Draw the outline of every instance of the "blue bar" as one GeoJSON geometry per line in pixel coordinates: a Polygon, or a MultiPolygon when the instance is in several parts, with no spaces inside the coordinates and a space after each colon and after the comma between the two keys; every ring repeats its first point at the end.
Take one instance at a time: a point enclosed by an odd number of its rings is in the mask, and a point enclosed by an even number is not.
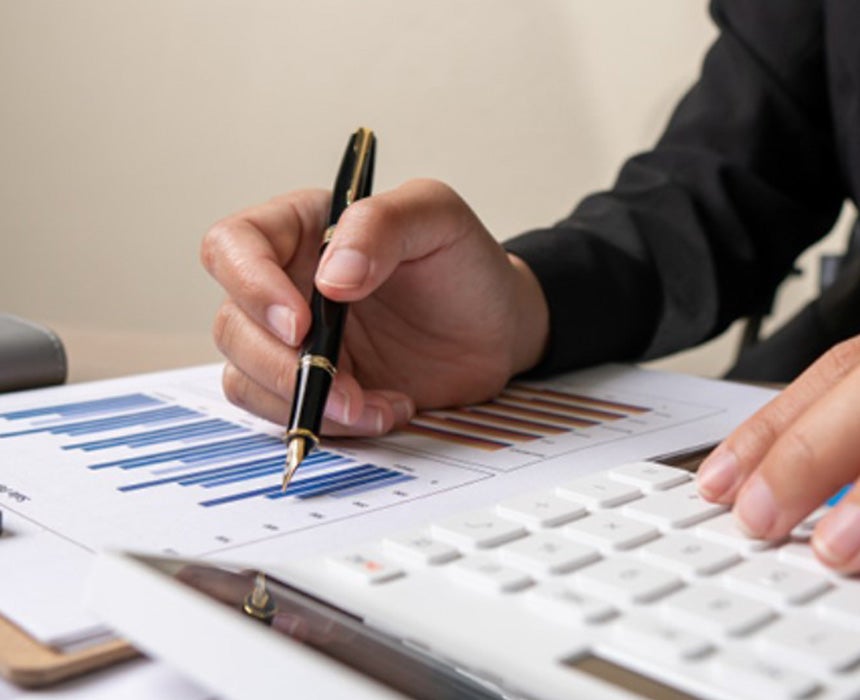
{"type": "Polygon", "coordinates": [[[203,482],[210,478],[215,478],[236,472],[236,471],[266,465],[277,465],[282,468],[284,461],[284,456],[277,456],[252,461],[188,473],[186,472],[176,475],[153,480],[133,483],[119,487],[118,491],[133,491],[173,483],[177,483],[183,486],[192,485],[203,482]]]}
{"type": "MultiPolygon", "coordinates": [[[[256,467],[243,470],[231,474],[209,479],[195,480],[205,488],[210,488],[240,481],[254,479],[264,475],[277,473],[284,470],[284,457],[278,457],[277,464],[270,467],[256,467]]],[[[355,460],[342,459],[315,464],[307,464],[303,462],[298,473],[303,477],[310,473],[340,465],[356,464],[355,460]]],[[[186,485],[185,481],[180,484],[186,485]]]]}
{"type": "Polygon", "coordinates": [[[415,476],[391,471],[383,484],[376,483],[363,485],[338,491],[330,495],[335,498],[351,497],[370,490],[376,490],[382,486],[389,487],[395,484],[413,480],[416,478],[415,476]]]}
{"type": "Polygon", "coordinates": [[[198,417],[203,414],[181,406],[169,406],[167,407],[136,413],[126,414],[86,421],[60,424],[55,423],[41,427],[0,434],[0,438],[13,437],[44,432],[58,435],[62,434],[73,436],[112,430],[139,425],[151,424],[185,418],[198,417]]]}
{"type": "Polygon", "coordinates": [[[278,464],[246,470],[229,476],[225,476],[218,479],[212,479],[199,482],[199,485],[205,488],[212,488],[255,479],[260,477],[282,473],[284,470],[284,460],[279,460],[278,464]]]}
{"type": "Polygon", "coordinates": [[[359,483],[363,483],[363,479],[387,472],[388,470],[372,465],[362,465],[347,470],[295,482],[289,486],[286,492],[281,491],[266,497],[274,499],[292,496],[307,497],[342,488],[350,487],[359,483]]]}
{"type": "Polygon", "coordinates": [[[249,432],[247,428],[242,427],[221,419],[209,419],[203,421],[172,426],[153,431],[137,433],[87,442],[64,445],[62,450],[81,449],[88,452],[122,446],[137,448],[159,443],[174,441],[189,437],[194,437],[240,431],[249,432]]]}
{"type": "Polygon", "coordinates": [[[165,404],[164,402],[144,394],[125,395],[98,399],[16,411],[0,414],[0,418],[11,420],[16,420],[54,414],[63,416],[76,415],[84,415],[90,413],[112,412],[125,409],[165,404]]]}
{"type": "Polygon", "coordinates": [[[342,472],[337,472],[333,474],[328,474],[292,482],[284,493],[279,485],[266,487],[200,502],[202,506],[209,507],[261,496],[265,496],[269,498],[277,498],[295,495],[320,488],[325,484],[337,480],[347,481],[355,477],[356,471],[365,474],[380,469],[371,465],[364,465],[342,472]],[[342,478],[345,474],[352,474],[353,476],[342,478]]]}
{"type": "Polygon", "coordinates": [[[312,498],[324,495],[333,495],[340,492],[345,489],[351,489],[363,484],[378,487],[379,482],[386,481],[391,478],[391,472],[387,470],[382,470],[382,473],[373,474],[369,474],[361,478],[354,478],[322,486],[305,493],[297,494],[297,498],[304,499],[312,498]]]}
{"type": "Polygon", "coordinates": [[[281,491],[281,485],[262,488],[252,491],[218,498],[200,502],[199,505],[206,507],[221,505],[236,501],[254,497],[267,495],[281,491]]]}
{"type": "Polygon", "coordinates": [[[123,469],[130,469],[149,466],[166,462],[177,461],[188,463],[215,461],[237,453],[242,453],[249,455],[277,448],[283,450],[284,446],[280,439],[265,434],[259,434],[236,439],[212,443],[162,452],[151,455],[140,456],[89,465],[89,468],[94,470],[112,467],[119,467],[123,469]]]}

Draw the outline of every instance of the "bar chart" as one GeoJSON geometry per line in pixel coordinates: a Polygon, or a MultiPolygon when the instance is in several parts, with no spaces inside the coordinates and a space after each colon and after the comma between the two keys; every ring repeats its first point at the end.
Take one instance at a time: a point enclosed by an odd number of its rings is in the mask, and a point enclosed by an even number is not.
{"type": "Polygon", "coordinates": [[[50,528],[76,534],[76,541],[94,549],[107,544],[104,533],[117,533],[158,551],[195,555],[352,516],[490,477],[490,473],[399,455],[325,445],[309,455],[286,490],[280,488],[285,458],[282,429],[259,420],[219,400],[172,385],[145,391],[114,392],[73,401],[46,401],[31,407],[0,411],[0,458],[4,466],[0,487],[17,497],[16,507],[45,513],[43,522],[50,528]]]}
{"type": "Polygon", "coordinates": [[[698,418],[713,411],[710,407],[652,397],[602,397],[587,387],[558,388],[537,384],[514,383],[491,401],[481,404],[420,414],[410,424],[389,439],[389,443],[417,453],[436,453],[443,448],[449,457],[484,468],[504,471],[521,467],[548,458],[630,436],[661,429],[677,424],[681,416],[698,418]]]}
{"type": "Polygon", "coordinates": [[[62,451],[79,451],[91,455],[93,460],[86,467],[91,470],[119,469],[137,477],[117,489],[124,493],[170,485],[199,487],[210,491],[229,486],[231,493],[202,497],[198,505],[212,507],[258,497],[273,499],[291,498],[309,499],[325,495],[344,497],[414,479],[413,475],[374,465],[358,463],[352,459],[326,451],[318,451],[309,456],[293,484],[285,492],[280,489],[277,476],[283,471],[285,450],[282,441],[272,435],[255,433],[249,428],[221,418],[209,418],[204,413],[142,394],[130,394],[88,401],[46,406],[35,409],[0,414],[0,420],[8,425],[25,422],[27,427],[0,433],[0,441],[29,435],[44,434],[77,438],[58,445],[62,451]],[[103,461],[96,456],[115,448],[127,448],[136,454],[103,461]],[[256,483],[265,478],[272,483],[247,490],[234,490],[246,483],[256,483]],[[145,448],[181,444],[171,449],[152,451],[145,448]],[[140,471],[148,471],[148,477],[140,479],[140,471]],[[111,437],[94,437],[110,433],[111,437]]]}

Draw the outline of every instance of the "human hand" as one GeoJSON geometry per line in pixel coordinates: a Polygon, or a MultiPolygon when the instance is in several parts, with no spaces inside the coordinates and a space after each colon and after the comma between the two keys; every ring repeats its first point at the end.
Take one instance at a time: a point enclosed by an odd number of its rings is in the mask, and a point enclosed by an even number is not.
{"type": "Polygon", "coordinates": [[[494,396],[513,375],[534,365],[541,357],[548,333],[548,310],[537,280],[525,264],[504,252],[464,201],[445,184],[417,179],[391,191],[357,201],[345,210],[322,259],[317,257],[329,207],[329,194],[322,191],[301,191],[282,196],[218,222],[204,237],[201,253],[203,264],[229,295],[217,313],[214,330],[215,341],[227,360],[222,384],[230,401],[274,422],[284,424],[289,416],[298,350],[311,322],[308,300],[313,283],[330,299],[350,303],[338,369],[327,404],[323,431],[328,434],[374,435],[406,423],[418,409],[473,403],[494,396]]]}
{"type": "MultiPolygon", "coordinates": [[[[860,477],[860,335],[836,346],[818,360],[778,396],[741,425],[702,463],[698,475],[699,492],[707,499],[726,504],[734,503],[734,511],[742,527],[753,537],[768,539],[783,537],[801,520],[844,486],[860,477]]],[[[812,544],[819,558],[826,564],[844,573],[860,572],[860,489],[855,486],[815,527],[812,544]]]]}

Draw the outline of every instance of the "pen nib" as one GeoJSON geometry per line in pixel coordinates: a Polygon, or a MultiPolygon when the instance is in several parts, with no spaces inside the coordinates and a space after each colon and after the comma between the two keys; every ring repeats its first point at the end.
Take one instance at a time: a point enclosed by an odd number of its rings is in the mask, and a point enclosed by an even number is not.
{"type": "Polygon", "coordinates": [[[287,447],[285,470],[282,483],[282,492],[286,490],[296,470],[306,455],[306,441],[302,438],[298,437],[292,439],[288,442],[287,447]]]}

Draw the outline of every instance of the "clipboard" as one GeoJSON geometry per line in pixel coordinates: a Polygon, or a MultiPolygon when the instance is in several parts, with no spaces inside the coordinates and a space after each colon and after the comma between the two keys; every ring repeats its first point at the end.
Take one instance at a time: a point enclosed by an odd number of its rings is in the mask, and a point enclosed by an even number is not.
{"type": "Polygon", "coordinates": [[[49,685],[126,660],[140,656],[139,652],[126,642],[118,639],[100,642],[83,649],[65,653],[44,645],[34,639],[12,622],[0,614],[0,675],[19,686],[33,688],[49,685]]]}

